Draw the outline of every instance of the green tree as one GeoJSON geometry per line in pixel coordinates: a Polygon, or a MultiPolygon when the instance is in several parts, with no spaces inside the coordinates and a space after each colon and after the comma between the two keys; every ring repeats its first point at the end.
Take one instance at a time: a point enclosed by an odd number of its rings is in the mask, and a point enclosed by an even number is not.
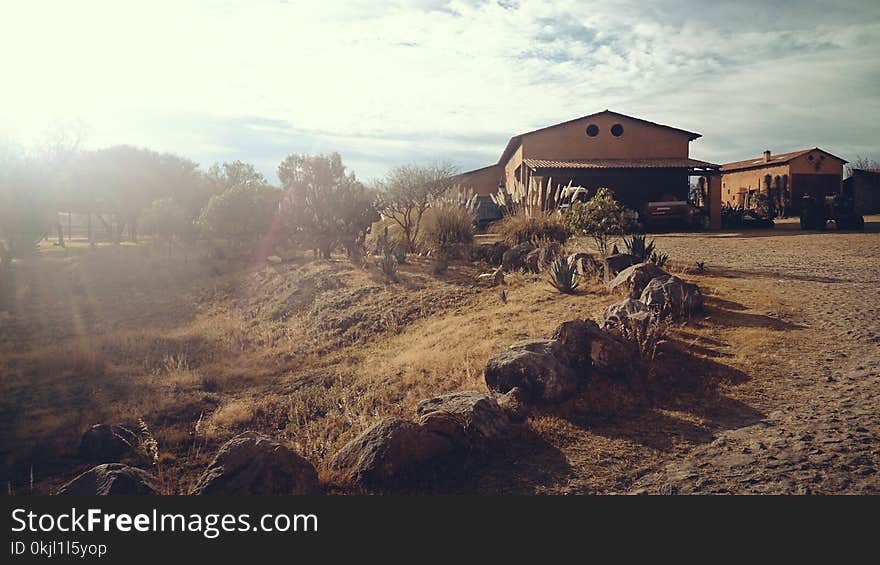
{"type": "Polygon", "coordinates": [[[234,186],[221,193],[212,196],[199,217],[199,226],[210,236],[226,240],[231,245],[237,247],[247,246],[253,244],[267,233],[278,208],[282,192],[267,185],[257,188],[250,186],[234,186]]]}
{"type": "Polygon", "coordinates": [[[140,224],[157,238],[166,242],[168,246],[168,253],[170,257],[173,244],[175,240],[179,241],[191,239],[193,234],[194,226],[192,221],[187,216],[185,209],[172,197],[165,197],[156,200],[141,213],[140,224]]]}
{"type": "Polygon", "coordinates": [[[349,256],[358,253],[363,253],[364,241],[372,223],[379,219],[375,193],[358,181],[353,173],[348,173],[338,152],[327,155],[304,155],[292,154],[285,158],[278,167],[278,175],[285,193],[280,210],[289,236],[294,240],[309,246],[321,257],[328,258],[335,247],[342,246],[349,256]]]}
{"type": "Polygon", "coordinates": [[[612,239],[625,233],[631,228],[631,222],[627,216],[625,207],[615,200],[612,191],[607,188],[599,188],[596,194],[586,202],[575,201],[565,217],[566,223],[573,233],[588,235],[592,238],[601,254],[607,256],[609,244],[612,239]]]}

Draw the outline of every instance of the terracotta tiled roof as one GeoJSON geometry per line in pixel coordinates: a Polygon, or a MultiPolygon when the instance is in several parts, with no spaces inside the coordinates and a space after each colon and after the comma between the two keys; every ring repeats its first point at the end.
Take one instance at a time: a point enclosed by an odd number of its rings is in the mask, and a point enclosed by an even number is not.
{"type": "Polygon", "coordinates": [[[818,148],[809,148],[801,150],[785,153],[775,155],[771,153],[770,160],[765,163],[763,155],[751,159],[724,164],[720,167],[722,171],[728,171],[769,166],[775,166],[787,163],[794,159],[810,152],[816,150],[835,158],[845,163],[846,161],[827,152],[818,148]]]}
{"type": "Polygon", "coordinates": [[[566,160],[525,159],[524,164],[533,169],[607,169],[630,168],[650,169],[655,168],[719,168],[719,165],[703,161],[687,158],[667,158],[663,159],[590,159],[566,160]]]}

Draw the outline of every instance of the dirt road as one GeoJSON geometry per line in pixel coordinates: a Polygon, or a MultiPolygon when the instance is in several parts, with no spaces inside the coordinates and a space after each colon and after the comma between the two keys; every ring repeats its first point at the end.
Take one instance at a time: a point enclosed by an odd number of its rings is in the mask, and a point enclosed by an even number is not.
{"type": "Polygon", "coordinates": [[[879,218],[873,217],[868,233],[806,233],[795,230],[793,225],[778,226],[776,230],[742,234],[697,235],[672,234],[656,238],[659,246],[680,260],[705,261],[708,269],[736,279],[737,285],[752,292],[767,293],[789,311],[792,319],[804,329],[783,353],[795,369],[768,387],[768,401],[773,407],[758,423],[718,433],[716,438],[668,461],[636,481],[630,493],[703,493],[808,493],[863,494],[880,492],[880,233],[876,233],[879,218]]]}

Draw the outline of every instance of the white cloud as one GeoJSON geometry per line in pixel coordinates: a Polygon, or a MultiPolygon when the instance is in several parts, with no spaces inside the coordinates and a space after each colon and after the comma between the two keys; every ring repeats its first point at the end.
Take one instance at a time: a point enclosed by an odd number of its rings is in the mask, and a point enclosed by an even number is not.
{"type": "Polygon", "coordinates": [[[494,162],[510,135],[607,108],[702,132],[706,137],[692,146],[695,156],[718,160],[745,158],[767,146],[779,150],[819,144],[846,157],[880,152],[865,116],[878,114],[876,45],[880,34],[876,6],[811,3],[788,9],[786,19],[764,1],[721,6],[668,4],[648,7],[638,2],[445,2],[428,0],[383,4],[368,2],[232,1],[224,2],[24,1],[3,1],[0,22],[0,65],[12,86],[0,89],[0,125],[26,142],[56,120],[80,120],[90,125],[92,145],[128,142],[179,152],[205,163],[215,159],[241,158],[264,164],[267,173],[289,151],[338,149],[361,176],[378,175],[392,163],[452,156],[467,168],[494,162]],[[273,130],[259,129],[260,120],[270,120],[273,130]]]}

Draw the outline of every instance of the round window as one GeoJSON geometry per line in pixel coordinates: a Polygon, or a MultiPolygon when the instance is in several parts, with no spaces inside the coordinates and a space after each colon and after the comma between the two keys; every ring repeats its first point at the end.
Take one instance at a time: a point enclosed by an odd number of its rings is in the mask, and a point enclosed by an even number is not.
{"type": "Polygon", "coordinates": [[[623,126],[622,125],[618,123],[613,125],[610,131],[615,137],[619,137],[623,134],[624,130],[623,126]]]}
{"type": "Polygon", "coordinates": [[[594,137],[598,135],[599,131],[599,130],[598,126],[594,124],[591,124],[586,127],[586,134],[590,137],[594,137]]]}

